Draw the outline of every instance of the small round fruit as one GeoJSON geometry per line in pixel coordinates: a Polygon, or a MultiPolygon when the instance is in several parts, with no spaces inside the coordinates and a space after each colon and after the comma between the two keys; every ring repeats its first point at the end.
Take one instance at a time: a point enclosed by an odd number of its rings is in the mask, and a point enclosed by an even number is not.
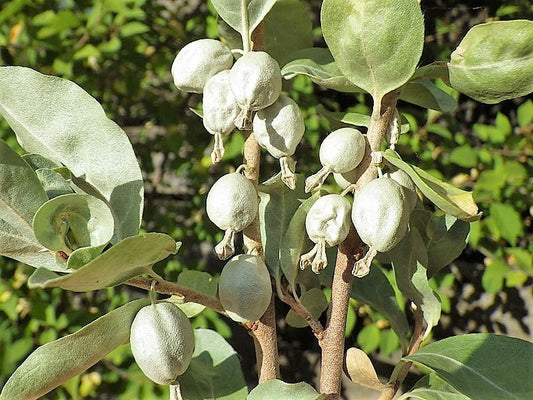
{"type": "Polygon", "coordinates": [[[329,194],[319,198],[311,207],[306,217],[306,230],[310,239],[316,243],[322,240],[330,247],[338,244],[345,240],[348,234],[350,226],[350,217],[351,205],[349,201],[339,194],[329,194]]]}
{"type": "Polygon", "coordinates": [[[411,209],[402,186],[392,179],[386,177],[382,177],[371,181],[360,189],[355,196],[352,208],[352,220],[357,231],[362,241],[376,250],[380,252],[385,252],[390,250],[398,244],[406,233],[411,209]]]}
{"type": "Polygon", "coordinates": [[[267,267],[259,256],[242,254],[232,258],[224,267],[221,274],[219,284],[219,296],[221,304],[228,314],[229,317],[235,321],[243,323],[257,320],[264,314],[270,303],[272,294],[272,290],[269,271],[267,267]]]}
{"type": "Polygon", "coordinates": [[[171,70],[175,86],[179,89],[187,92],[202,93],[207,80],[220,71],[230,69],[233,63],[233,56],[230,50],[219,41],[212,39],[201,39],[192,42],[183,47],[174,59],[171,70]]]}
{"type": "Polygon", "coordinates": [[[293,155],[305,132],[305,123],[299,107],[296,102],[282,93],[279,98],[271,105],[257,112],[253,120],[253,132],[259,144],[269,152],[274,157],[279,159],[284,156],[289,156],[293,155]]]}
{"type": "Polygon", "coordinates": [[[323,141],[320,146],[319,155],[320,161],[323,166],[328,167],[334,172],[341,173],[345,173],[357,167],[362,160],[365,150],[365,140],[361,132],[356,129],[350,128],[341,128],[330,133],[323,141]]]}
{"type": "Polygon", "coordinates": [[[248,179],[238,172],[234,172],[223,176],[216,181],[211,188],[208,194],[206,204],[206,211],[210,220],[221,229],[225,230],[230,229],[236,232],[242,231],[246,227],[254,220],[258,209],[258,202],[256,190],[253,185],[248,179]]]}
{"type": "Polygon", "coordinates": [[[246,128],[250,123],[250,113],[267,107],[274,103],[278,98],[281,92],[282,80],[280,68],[275,59],[271,57],[268,53],[260,51],[255,51],[246,53],[235,62],[230,72],[230,87],[241,109],[241,115],[235,121],[236,126],[240,129],[246,128]]]}
{"type": "Polygon", "coordinates": [[[130,343],[133,356],[138,365],[145,375],[157,384],[168,385],[172,383],[187,370],[191,360],[194,348],[194,336],[192,327],[186,315],[174,304],[167,302],[161,302],[144,307],[138,312],[133,321],[131,328],[130,343]]]}

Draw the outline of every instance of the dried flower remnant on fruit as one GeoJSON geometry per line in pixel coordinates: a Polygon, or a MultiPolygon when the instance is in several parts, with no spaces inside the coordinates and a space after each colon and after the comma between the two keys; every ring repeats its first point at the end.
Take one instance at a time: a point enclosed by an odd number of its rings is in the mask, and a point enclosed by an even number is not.
{"type": "Polygon", "coordinates": [[[371,261],[377,252],[387,252],[396,246],[404,236],[407,230],[411,208],[406,196],[404,188],[391,178],[383,177],[371,181],[360,189],[355,195],[352,210],[352,220],[359,236],[364,243],[370,246],[370,250],[365,257],[356,263],[354,270],[354,275],[361,277],[368,274],[371,261]]]}
{"type": "Polygon", "coordinates": [[[315,244],[311,251],[301,256],[300,263],[300,268],[304,269],[311,265],[313,272],[318,273],[327,266],[326,247],[331,247],[337,245],[346,239],[350,228],[350,214],[351,206],[350,202],[340,195],[336,194],[329,194],[318,199],[311,207],[306,217],[306,230],[309,237],[315,244]]]}
{"type": "Polygon", "coordinates": [[[320,146],[319,154],[320,162],[324,167],[315,174],[306,179],[305,191],[310,192],[321,187],[327,177],[331,173],[345,173],[354,169],[359,165],[362,160],[365,153],[366,142],[364,137],[358,129],[348,128],[341,128],[330,133],[323,141],[320,146]]]}
{"type": "Polygon", "coordinates": [[[291,189],[295,189],[296,185],[296,178],[294,172],[294,168],[295,162],[291,157],[294,153],[304,134],[305,130],[305,123],[299,107],[296,102],[282,93],[279,98],[271,105],[257,112],[253,119],[253,132],[259,144],[269,152],[274,157],[280,159],[281,177],[282,181],[291,189]]]}
{"type": "Polygon", "coordinates": [[[224,70],[211,77],[205,85],[203,95],[203,124],[207,131],[214,136],[214,148],[211,154],[212,163],[218,163],[222,158],[224,154],[224,147],[222,138],[230,134],[235,128],[234,121],[240,111],[240,109],[233,94],[230,89],[229,80],[229,70],[224,70]]]}
{"type": "Polygon", "coordinates": [[[282,80],[280,68],[276,60],[265,52],[259,51],[254,51],[246,53],[235,62],[230,72],[230,87],[241,109],[241,111],[235,122],[236,127],[240,129],[249,129],[251,125],[251,120],[252,112],[268,107],[276,101],[281,94],[282,80]]]}
{"type": "Polygon", "coordinates": [[[139,367],[147,377],[156,383],[163,385],[168,385],[172,383],[187,370],[191,360],[194,348],[194,336],[192,327],[186,315],[174,304],[167,302],[161,302],[144,307],[138,312],[133,321],[131,328],[130,343],[133,356],[139,367]]]}
{"type": "Polygon", "coordinates": [[[272,290],[269,271],[263,260],[256,255],[242,254],[232,258],[224,267],[221,274],[219,284],[219,294],[220,302],[230,318],[240,323],[255,321],[259,319],[265,312],[270,302],[272,294],[272,290]]]}
{"type": "Polygon", "coordinates": [[[235,253],[234,240],[235,233],[241,231],[253,222],[256,216],[258,209],[258,199],[256,189],[248,179],[238,172],[225,175],[215,182],[208,194],[206,204],[206,211],[210,220],[221,229],[225,230],[225,234],[223,240],[214,248],[219,258],[224,260],[230,257],[235,253]]]}
{"type": "Polygon", "coordinates": [[[192,42],[183,47],[174,59],[171,70],[175,86],[182,91],[194,93],[202,93],[205,85],[209,78],[221,71],[226,70],[231,68],[233,63],[233,56],[230,50],[219,41],[212,39],[201,39],[192,42]]]}

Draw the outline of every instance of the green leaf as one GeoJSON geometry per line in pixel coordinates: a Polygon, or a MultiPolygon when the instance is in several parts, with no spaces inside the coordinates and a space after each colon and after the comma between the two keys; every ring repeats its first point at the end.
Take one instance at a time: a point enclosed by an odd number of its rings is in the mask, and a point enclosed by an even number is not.
{"type": "Polygon", "coordinates": [[[133,21],[125,24],[120,27],[120,36],[123,37],[128,37],[141,34],[150,31],[150,27],[138,21],[133,21]]]}
{"type": "Polygon", "coordinates": [[[279,247],[279,263],[281,270],[286,278],[291,289],[294,289],[299,269],[299,260],[307,240],[305,228],[305,221],[308,211],[321,194],[319,190],[310,197],[304,201],[292,215],[279,247]]]}
{"type": "Polygon", "coordinates": [[[533,272],[533,255],[525,249],[521,248],[506,248],[505,252],[508,256],[508,261],[510,265],[515,265],[522,270],[525,271],[533,272]]]}
{"type": "Polygon", "coordinates": [[[212,3],[220,17],[234,29],[243,35],[248,29],[250,36],[246,39],[250,39],[253,31],[265,17],[277,1],[275,0],[212,0],[212,3]]]}
{"type": "Polygon", "coordinates": [[[426,108],[443,112],[449,112],[453,110],[457,107],[457,103],[454,98],[444,91],[436,86],[434,83],[427,79],[420,79],[407,84],[402,91],[400,98],[402,100],[426,108]]]}
{"type": "Polygon", "coordinates": [[[322,115],[331,120],[339,121],[340,122],[351,125],[363,127],[367,127],[370,123],[370,116],[368,115],[352,112],[332,112],[326,109],[323,105],[320,104],[316,106],[317,113],[322,115]]]}
{"type": "MultiPolygon", "coordinates": [[[[299,300],[307,309],[314,318],[318,319],[323,312],[328,307],[328,303],[326,298],[323,292],[318,288],[312,288],[312,289],[303,293],[299,300]]],[[[308,323],[291,309],[286,316],[286,320],[287,324],[293,327],[298,328],[304,328],[308,326],[308,323]]]]}
{"type": "Polygon", "coordinates": [[[449,76],[448,67],[447,63],[441,61],[437,61],[430,64],[421,67],[416,69],[415,73],[410,80],[413,81],[420,79],[440,79],[445,82],[449,82],[449,76]]]}
{"type": "Polygon", "coordinates": [[[307,383],[303,382],[289,384],[280,380],[274,379],[261,384],[252,390],[246,400],[270,400],[274,398],[277,400],[320,400],[325,398],[325,395],[321,395],[307,383]]]}
{"type": "Polygon", "coordinates": [[[288,56],[300,50],[312,46],[313,39],[312,28],[312,22],[303,5],[300,0],[277,0],[265,18],[265,51],[277,60],[280,65],[283,65],[288,56]]]}
{"type": "Polygon", "coordinates": [[[36,239],[45,247],[54,251],[62,251],[69,255],[78,248],[85,247],[102,246],[107,244],[113,235],[113,217],[109,208],[103,201],[89,195],[72,193],[59,196],[52,199],[43,204],[36,213],[33,220],[33,227],[36,239]]]}
{"type": "Polygon", "coordinates": [[[508,241],[511,245],[516,246],[517,240],[520,237],[524,235],[524,226],[520,214],[510,204],[494,203],[490,205],[489,214],[490,214],[485,220],[485,222],[488,226],[496,240],[503,238],[508,241]]]}
{"type": "Polygon", "coordinates": [[[365,353],[370,353],[374,351],[379,347],[380,340],[380,331],[378,327],[374,324],[370,324],[363,327],[357,336],[357,343],[365,353]]]}
{"type": "Polygon", "coordinates": [[[509,269],[506,263],[500,257],[495,259],[490,259],[486,260],[486,267],[483,272],[482,279],[482,284],[483,288],[487,293],[494,294],[499,292],[503,289],[505,277],[509,269]]]}
{"type": "Polygon", "coordinates": [[[452,386],[440,378],[435,374],[431,374],[420,379],[410,391],[402,395],[398,400],[416,399],[425,400],[471,400],[471,399],[458,391],[452,386]]]}
{"type": "Polygon", "coordinates": [[[407,173],[422,193],[438,207],[447,213],[459,219],[470,222],[480,219],[481,215],[478,211],[477,206],[473,200],[472,193],[464,191],[440,180],[423,170],[415,166],[412,166],[402,161],[397,153],[389,149],[382,153],[384,158],[392,164],[407,173]]]}
{"type": "Polygon", "coordinates": [[[0,394],[0,400],[20,400],[37,399],[95,364],[111,351],[129,340],[131,323],[138,310],[149,303],[148,298],[131,302],[99,318],[75,333],[41,346],[28,357],[10,377],[0,394]]]}
{"type": "Polygon", "coordinates": [[[470,223],[457,219],[450,215],[446,214],[439,216],[433,216],[430,223],[427,228],[426,232],[429,238],[427,246],[428,256],[428,271],[429,277],[435,276],[441,269],[447,266],[457,258],[462,252],[466,246],[468,235],[470,231],[470,223]]]}
{"type": "Polygon", "coordinates": [[[501,399],[528,400],[533,398],[533,380],[530,379],[533,374],[533,344],[520,339],[488,333],[478,333],[451,337],[428,345],[406,359],[423,365],[431,369],[460,392],[474,399],[501,399]]]}
{"type": "Polygon", "coordinates": [[[30,166],[13,150],[2,140],[0,140],[0,187],[10,189],[0,191],[0,254],[35,267],[41,267],[57,271],[62,271],[66,268],[65,263],[58,259],[51,252],[43,252],[43,246],[36,240],[31,226],[33,217],[40,206],[47,201],[47,196],[36,174],[30,166]]]}
{"type": "Polygon", "coordinates": [[[51,199],[61,195],[68,194],[73,192],[67,180],[59,173],[51,169],[43,168],[38,168],[35,172],[45,191],[48,198],[51,199]]]}
{"type": "Polygon", "coordinates": [[[406,348],[408,341],[409,326],[405,314],[400,308],[397,302],[395,292],[389,281],[383,272],[379,267],[373,266],[365,277],[354,280],[351,291],[351,297],[364,303],[367,304],[387,317],[391,324],[391,326],[396,334],[400,339],[403,348],[406,348]]]}
{"type": "Polygon", "coordinates": [[[149,233],[124,239],[87,264],[70,274],[62,276],[44,269],[40,268],[29,278],[28,283],[29,287],[40,287],[44,288],[57,287],[78,292],[95,290],[116,285],[138,275],[145,273],[155,275],[151,268],[153,264],[176,252],[176,242],[167,235],[159,233],[149,233]]]}
{"type": "Polygon", "coordinates": [[[25,67],[0,67],[0,112],[14,131],[20,144],[26,151],[39,154],[68,168],[74,176],[74,183],[83,190],[107,202],[113,214],[115,221],[114,243],[123,238],[137,234],[141,219],[143,204],[143,185],[141,172],[131,145],[124,131],[113,122],[107,118],[101,106],[88,93],[72,82],[55,77],[44,75],[25,67]]]}
{"type": "Polygon", "coordinates": [[[451,162],[464,168],[472,168],[476,166],[478,162],[478,154],[469,144],[465,144],[454,148],[450,154],[449,158],[451,162]]]}
{"type": "Polygon", "coordinates": [[[533,91],[533,49],[530,45],[533,41],[533,21],[523,20],[516,20],[512,21],[496,21],[478,25],[470,29],[455,51],[451,55],[451,59],[448,65],[450,82],[451,86],[457,90],[480,102],[491,104],[526,95],[533,91]]]}
{"type": "MultiPolygon", "coordinates": [[[[208,296],[216,297],[217,289],[217,282],[209,273],[193,270],[184,270],[178,277],[177,283],[181,285],[189,287],[198,291],[208,296]]],[[[190,302],[184,303],[177,303],[177,306],[183,310],[189,319],[202,312],[206,308],[203,305],[190,302]]]]}
{"type": "Polygon", "coordinates": [[[353,83],[371,94],[376,104],[380,104],[383,95],[404,85],[413,74],[421,56],[424,39],[424,23],[420,6],[416,0],[383,0],[379,2],[372,0],[324,0],[321,13],[321,23],[324,37],[341,72],[353,83]]]}
{"type": "Polygon", "coordinates": [[[189,368],[179,379],[181,393],[184,399],[191,400],[245,400],[248,392],[241,368],[238,355],[232,347],[217,332],[207,329],[195,329],[195,348],[189,368]]]}
{"type": "Polygon", "coordinates": [[[315,83],[321,86],[343,92],[363,92],[363,90],[352,83],[341,73],[329,49],[325,48],[307,48],[299,51],[291,55],[281,70],[282,74],[287,80],[297,75],[303,75],[308,77],[315,83]]]}
{"type": "Polygon", "coordinates": [[[518,125],[521,127],[525,127],[533,122],[533,102],[532,100],[528,100],[519,106],[517,110],[517,117],[518,125]]]}
{"type": "Polygon", "coordinates": [[[304,192],[304,180],[301,176],[297,176],[296,190],[289,189],[281,180],[280,174],[277,175],[260,185],[258,190],[260,199],[259,210],[259,214],[261,230],[261,236],[265,257],[265,262],[269,268],[273,276],[278,280],[280,277],[280,250],[284,245],[284,237],[290,222],[295,212],[301,204],[300,200],[308,197],[304,192]]]}
{"type": "Polygon", "coordinates": [[[433,327],[438,323],[441,313],[441,307],[440,300],[430,287],[429,282],[428,272],[425,266],[428,265],[428,258],[426,246],[420,234],[416,228],[412,226],[400,243],[388,253],[393,267],[398,287],[403,295],[415,303],[422,312],[427,325],[424,336],[427,337],[433,327]]]}
{"type": "Polygon", "coordinates": [[[33,170],[44,169],[51,169],[53,170],[61,166],[60,164],[46,158],[39,154],[33,153],[28,153],[23,155],[22,154],[22,158],[30,165],[33,170]]]}

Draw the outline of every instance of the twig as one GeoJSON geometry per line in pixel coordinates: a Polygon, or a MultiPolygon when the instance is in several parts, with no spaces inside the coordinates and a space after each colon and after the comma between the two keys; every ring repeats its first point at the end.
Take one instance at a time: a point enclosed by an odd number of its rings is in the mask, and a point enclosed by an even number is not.
{"type": "Polygon", "coordinates": [[[292,310],[306,321],[312,330],[314,335],[319,341],[323,339],[324,328],[320,322],[316,319],[315,319],[304,305],[296,300],[287,290],[285,287],[281,286],[281,294],[280,299],[284,302],[291,307],[292,310]]]}
{"type": "MultiPolygon", "coordinates": [[[[225,315],[225,311],[217,298],[208,296],[191,288],[170,282],[165,280],[157,279],[156,284],[153,289],[156,293],[171,295],[177,295],[183,297],[184,302],[192,302],[203,305],[225,315]]],[[[142,277],[134,277],[122,283],[143,289],[150,290],[153,281],[154,280],[142,277]]]]}

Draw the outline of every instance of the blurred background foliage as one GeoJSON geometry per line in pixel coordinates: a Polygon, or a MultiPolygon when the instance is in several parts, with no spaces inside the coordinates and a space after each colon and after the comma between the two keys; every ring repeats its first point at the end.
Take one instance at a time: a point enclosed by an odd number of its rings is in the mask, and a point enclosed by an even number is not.
{"type": "MultiPolygon", "coordinates": [[[[125,129],[133,144],[145,177],[146,203],[142,230],[165,232],[184,244],[179,254],[155,266],[167,279],[175,281],[180,272],[189,269],[202,270],[217,275],[223,264],[214,257],[213,246],[223,236],[204,214],[206,192],[216,178],[236,168],[241,162],[242,134],[234,133],[227,142],[224,160],[216,166],[210,166],[211,136],[206,133],[199,118],[190,109],[199,108],[200,96],[181,93],[173,85],[169,68],[177,51],[187,43],[204,37],[217,38],[217,19],[212,6],[202,0],[0,0],[0,65],[22,65],[75,81],[100,101],[109,116],[125,129]]],[[[461,257],[431,282],[442,298],[444,317],[432,335],[439,338],[462,332],[493,331],[533,339],[533,319],[527,308],[533,309],[530,287],[533,281],[533,177],[533,100],[524,98],[484,106],[441,86],[460,101],[457,110],[445,115],[400,102],[400,110],[410,125],[410,131],[402,136],[397,148],[404,159],[461,187],[470,189],[484,214],[483,220],[472,224],[469,245],[461,257]]],[[[58,290],[28,290],[25,284],[31,269],[8,259],[0,259],[0,388],[16,367],[35,347],[69,333],[131,298],[145,297],[145,293],[125,286],[81,294],[58,290]]],[[[422,5],[426,21],[426,46],[421,65],[447,58],[470,27],[490,20],[532,18],[533,7],[529,1],[469,1],[423,0],[422,5]]],[[[54,399],[137,399],[168,398],[164,390],[148,381],[133,362],[128,346],[122,346],[94,367],[44,398],[54,399]]],[[[308,174],[318,169],[317,146],[330,129],[328,121],[319,114],[318,104],[332,111],[369,112],[369,96],[344,94],[314,86],[307,78],[298,77],[284,88],[300,104],[306,120],[306,134],[295,155],[299,171],[308,174]]],[[[390,358],[400,345],[384,315],[352,299],[346,332],[348,345],[356,344],[372,355],[385,371],[390,368],[390,358]]],[[[286,381],[313,380],[319,349],[309,330],[288,327],[283,318],[289,309],[278,303],[280,347],[283,375],[286,381]]],[[[243,329],[207,310],[193,319],[193,326],[214,328],[231,342],[242,357],[243,368],[250,383],[255,381],[253,344],[243,329]]],[[[319,24],[320,0],[303,1],[315,28],[319,24]]],[[[262,180],[266,180],[278,170],[277,161],[265,153],[262,180]]],[[[0,123],[0,137],[17,149],[16,139],[3,119],[0,123]]],[[[315,29],[315,46],[324,46],[319,28],[315,29]]],[[[338,190],[330,179],[331,190],[338,190]]]]}

